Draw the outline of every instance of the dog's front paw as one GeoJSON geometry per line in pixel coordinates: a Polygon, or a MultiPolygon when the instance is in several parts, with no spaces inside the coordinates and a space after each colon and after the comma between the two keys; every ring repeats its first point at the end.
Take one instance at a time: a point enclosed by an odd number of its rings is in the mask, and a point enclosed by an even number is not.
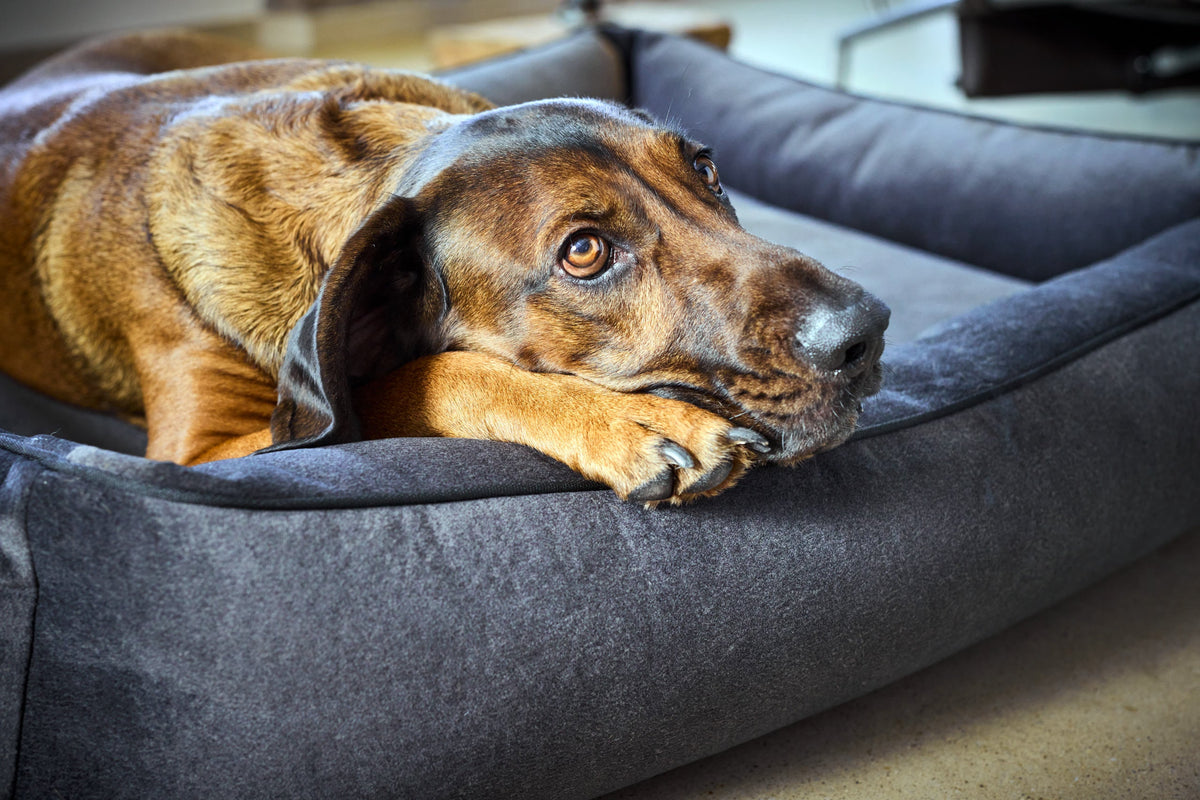
{"type": "Polygon", "coordinates": [[[450,436],[514,442],[529,446],[565,463],[587,477],[610,486],[623,499],[650,504],[666,501],[676,503],[716,494],[732,486],[760,454],[771,448],[762,435],[686,402],[645,394],[613,391],[576,376],[525,371],[487,355],[464,351],[449,351],[416,360],[358,390],[355,401],[365,435],[373,439],[388,436],[450,436]]]}
{"type": "Polygon", "coordinates": [[[652,505],[665,500],[677,504],[702,496],[712,496],[732,486],[753,462],[757,455],[769,449],[768,441],[755,431],[734,424],[716,415],[684,402],[647,395],[621,395],[605,425],[596,426],[587,432],[582,450],[572,465],[588,477],[606,483],[623,499],[652,505]]]}

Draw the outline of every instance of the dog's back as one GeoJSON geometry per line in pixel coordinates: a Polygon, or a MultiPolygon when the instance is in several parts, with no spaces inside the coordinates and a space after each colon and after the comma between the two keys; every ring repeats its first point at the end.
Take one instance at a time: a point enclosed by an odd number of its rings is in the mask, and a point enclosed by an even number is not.
{"type": "Polygon", "coordinates": [[[344,187],[325,180],[325,168],[334,169],[347,106],[361,100],[381,99],[458,112],[479,111],[483,102],[416,76],[365,70],[358,66],[303,59],[266,59],[236,43],[192,33],[154,33],[99,40],[52,59],[0,91],[0,319],[0,370],[52,396],[137,417],[143,412],[146,374],[161,367],[137,361],[152,352],[208,351],[228,361],[249,362],[245,373],[261,372],[268,387],[289,328],[313,297],[331,254],[319,251],[338,247],[386,191],[358,175],[344,187]],[[266,303],[262,286],[232,286],[227,297],[214,297],[225,284],[194,273],[210,267],[185,261],[197,252],[211,254],[229,275],[234,264],[253,263],[261,268],[248,282],[271,276],[289,287],[285,303],[266,303]],[[261,199],[279,195],[265,180],[278,175],[295,176],[296,193],[338,192],[336,201],[320,204],[321,222],[300,220],[292,207],[250,208],[261,199]],[[287,217],[295,228],[273,239],[262,221],[287,217]],[[289,111],[306,123],[285,131],[289,111]],[[181,344],[162,341],[170,333],[192,337],[181,344]],[[294,253],[298,242],[315,253],[294,253]],[[306,124],[320,114],[323,125],[306,124]]]}
{"type": "MultiPolygon", "coordinates": [[[[124,252],[128,245],[109,235],[115,226],[97,223],[99,218],[138,227],[140,220],[124,219],[141,192],[145,153],[125,144],[132,137],[154,135],[155,122],[132,106],[146,103],[147,88],[153,86],[162,101],[179,102],[211,92],[211,88],[179,70],[209,67],[257,57],[251,49],[214,37],[184,32],[148,35],[132,35],[96,40],[53,58],[0,89],[0,287],[0,369],[49,394],[86,405],[117,407],[136,416],[136,409],[113,399],[112,386],[96,386],[99,373],[70,341],[82,310],[51,308],[55,295],[73,281],[93,282],[106,263],[123,255],[130,266],[141,259],[124,252]],[[73,177],[96,188],[93,198],[103,206],[85,210],[78,192],[64,198],[62,189],[73,177]],[[67,220],[82,211],[97,218],[67,220]],[[105,178],[114,174],[123,176],[123,186],[105,178]],[[42,256],[43,249],[58,257],[42,256]],[[55,318],[60,309],[67,319],[55,318]]],[[[279,80],[306,67],[303,63],[278,61],[261,65],[254,76],[245,72],[235,77],[245,86],[279,80]]]]}

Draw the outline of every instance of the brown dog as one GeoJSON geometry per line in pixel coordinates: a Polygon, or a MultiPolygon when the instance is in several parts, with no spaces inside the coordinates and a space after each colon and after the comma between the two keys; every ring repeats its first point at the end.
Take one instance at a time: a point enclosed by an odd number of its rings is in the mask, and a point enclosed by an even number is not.
{"type": "Polygon", "coordinates": [[[0,369],[51,396],[121,414],[148,427],[148,457],[190,464],[278,447],[390,436],[455,436],[529,444],[635,500],[683,499],[728,488],[757,457],[789,464],[844,440],[855,427],[860,399],[878,389],[887,308],[861,289],[797,252],[764,242],[741,230],[706,149],[636,111],[596,101],[551,101],[494,109],[481,98],[415,75],[312,60],[258,60],[239,47],[190,34],[157,34],[101,41],[57,57],[0,92],[0,369]]]}

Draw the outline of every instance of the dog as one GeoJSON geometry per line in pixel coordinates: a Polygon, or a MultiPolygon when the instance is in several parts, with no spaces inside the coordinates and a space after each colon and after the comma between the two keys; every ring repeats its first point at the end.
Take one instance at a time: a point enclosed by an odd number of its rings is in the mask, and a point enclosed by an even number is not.
{"type": "Polygon", "coordinates": [[[710,150],[640,111],[596,100],[560,99],[498,108],[476,95],[416,74],[307,59],[266,59],[236,44],[191,32],[157,32],[96,40],[51,59],[0,91],[0,370],[54,398],[115,413],[148,429],[147,457],[191,465],[268,450],[394,436],[452,436],[517,442],[540,450],[635,502],[678,502],[725,491],[755,462],[790,464],[845,441],[855,427],[862,399],[879,390],[888,308],[878,299],[799,252],[763,241],[741,229],[710,150]]]}

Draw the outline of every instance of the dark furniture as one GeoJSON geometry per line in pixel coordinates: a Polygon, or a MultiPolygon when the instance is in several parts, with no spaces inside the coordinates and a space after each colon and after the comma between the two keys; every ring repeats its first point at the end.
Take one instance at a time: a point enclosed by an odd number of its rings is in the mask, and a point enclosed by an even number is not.
{"type": "Polygon", "coordinates": [[[844,31],[839,37],[837,76],[838,87],[845,87],[853,44],[862,38],[932,14],[953,10],[958,21],[961,70],[958,84],[968,98],[1033,93],[1125,90],[1136,93],[1200,85],[1200,3],[1195,0],[908,0],[844,31]]]}

